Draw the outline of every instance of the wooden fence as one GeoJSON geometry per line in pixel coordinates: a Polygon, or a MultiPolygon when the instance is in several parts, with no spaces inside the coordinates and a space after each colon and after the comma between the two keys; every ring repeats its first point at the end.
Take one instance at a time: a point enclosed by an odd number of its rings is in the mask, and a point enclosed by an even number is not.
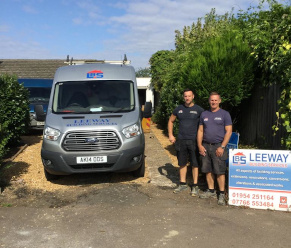
{"type": "Polygon", "coordinates": [[[240,139],[243,143],[251,145],[258,145],[262,148],[275,149],[282,149],[281,144],[281,137],[287,134],[282,125],[280,129],[274,137],[273,132],[272,126],[276,123],[277,118],[276,116],[276,112],[278,109],[277,100],[279,99],[281,91],[279,85],[273,85],[269,87],[264,87],[257,85],[252,89],[252,94],[250,98],[244,101],[240,108],[241,112],[239,117],[237,126],[239,130],[240,134],[240,139]]]}

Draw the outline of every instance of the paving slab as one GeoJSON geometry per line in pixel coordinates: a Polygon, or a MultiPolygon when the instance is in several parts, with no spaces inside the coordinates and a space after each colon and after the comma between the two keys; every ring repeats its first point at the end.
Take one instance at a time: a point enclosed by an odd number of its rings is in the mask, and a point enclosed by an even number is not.
{"type": "Polygon", "coordinates": [[[175,187],[179,180],[178,168],[173,165],[169,157],[153,132],[145,133],[145,140],[146,144],[145,153],[146,157],[145,159],[147,167],[149,172],[150,178],[150,183],[154,185],[160,186],[171,187],[175,187]]]}

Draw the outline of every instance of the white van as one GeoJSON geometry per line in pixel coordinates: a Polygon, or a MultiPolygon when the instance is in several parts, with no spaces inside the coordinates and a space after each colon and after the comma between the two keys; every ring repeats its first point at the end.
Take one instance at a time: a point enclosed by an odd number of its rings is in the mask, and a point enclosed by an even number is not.
{"type": "MultiPolygon", "coordinates": [[[[125,64],[91,63],[65,66],[58,69],[55,74],[46,117],[41,155],[47,180],[55,180],[61,175],[66,175],[75,173],[114,172],[126,172],[133,171],[135,176],[142,177],[145,171],[144,157],[145,141],[141,123],[143,116],[139,102],[135,72],[133,67],[125,64]]],[[[151,106],[145,106],[145,113],[149,117],[151,110],[151,106]]]]}

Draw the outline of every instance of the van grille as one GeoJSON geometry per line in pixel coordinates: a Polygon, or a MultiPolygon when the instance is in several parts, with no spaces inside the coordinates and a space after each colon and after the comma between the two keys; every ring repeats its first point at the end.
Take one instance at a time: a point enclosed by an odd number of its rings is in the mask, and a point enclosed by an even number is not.
{"type": "Polygon", "coordinates": [[[68,133],[65,138],[62,145],[64,150],[69,151],[89,151],[110,150],[114,150],[119,148],[120,146],[120,141],[118,137],[115,132],[111,131],[95,131],[90,132],[78,132],[68,133]]]}

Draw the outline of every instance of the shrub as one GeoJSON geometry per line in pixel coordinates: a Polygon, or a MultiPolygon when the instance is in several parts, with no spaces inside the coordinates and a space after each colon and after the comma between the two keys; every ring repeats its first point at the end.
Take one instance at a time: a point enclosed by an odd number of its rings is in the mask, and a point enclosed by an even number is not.
{"type": "Polygon", "coordinates": [[[25,133],[28,129],[30,119],[29,114],[29,94],[28,90],[18,83],[16,76],[12,76],[7,74],[2,74],[0,77],[0,135],[0,162],[9,149],[9,145],[10,146],[17,144],[20,140],[20,136],[25,133]]]}

